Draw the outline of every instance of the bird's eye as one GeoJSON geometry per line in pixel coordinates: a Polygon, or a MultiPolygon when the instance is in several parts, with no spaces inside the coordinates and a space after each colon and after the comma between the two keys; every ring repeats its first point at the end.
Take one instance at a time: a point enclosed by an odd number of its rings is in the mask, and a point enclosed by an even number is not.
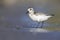
{"type": "Polygon", "coordinates": [[[30,10],[32,10],[31,8],[30,10]]]}

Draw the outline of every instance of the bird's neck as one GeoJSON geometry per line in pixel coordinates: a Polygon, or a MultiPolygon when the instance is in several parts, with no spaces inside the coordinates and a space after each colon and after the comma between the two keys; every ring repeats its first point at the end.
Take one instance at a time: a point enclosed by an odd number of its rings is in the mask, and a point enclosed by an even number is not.
{"type": "Polygon", "coordinates": [[[34,14],[34,11],[28,13],[33,14],[34,14]]]}

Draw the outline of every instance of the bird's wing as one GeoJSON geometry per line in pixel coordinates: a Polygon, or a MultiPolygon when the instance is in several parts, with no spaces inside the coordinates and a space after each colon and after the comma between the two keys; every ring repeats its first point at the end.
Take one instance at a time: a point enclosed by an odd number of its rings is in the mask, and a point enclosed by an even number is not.
{"type": "Polygon", "coordinates": [[[45,15],[47,14],[41,13],[35,13],[37,12],[33,13],[37,16],[41,15],[45,15]]]}
{"type": "Polygon", "coordinates": [[[41,13],[35,12],[33,13],[37,16],[41,15],[52,16],[56,16],[53,14],[48,14],[40,12],[41,13]]]}

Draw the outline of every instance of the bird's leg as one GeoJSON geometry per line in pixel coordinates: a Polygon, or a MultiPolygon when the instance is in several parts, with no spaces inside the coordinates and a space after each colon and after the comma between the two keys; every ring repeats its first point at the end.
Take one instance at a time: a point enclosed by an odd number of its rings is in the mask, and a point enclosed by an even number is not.
{"type": "Polygon", "coordinates": [[[43,28],[44,21],[42,21],[41,28],[43,28]]]}
{"type": "Polygon", "coordinates": [[[38,22],[38,25],[37,23],[36,27],[37,29],[40,24],[40,22],[38,22]]]}
{"type": "Polygon", "coordinates": [[[33,23],[32,28],[36,27],[36,24],[34,24],[33,23]]]}

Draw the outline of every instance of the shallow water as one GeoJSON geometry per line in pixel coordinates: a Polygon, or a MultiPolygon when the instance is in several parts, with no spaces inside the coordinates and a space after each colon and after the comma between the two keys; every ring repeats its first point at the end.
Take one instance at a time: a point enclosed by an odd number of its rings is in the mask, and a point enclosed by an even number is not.
{"type": "Polygon", "coordinates": [[[8,30],[9,31],[5,30],[4,31],[0,31],[0,36],[1,34],[0,39],[1,40],[60,40],[60,32],[48,32],[42,33],[43,32],[38,33],[40,32],[36,33],[29,32],[25,31],[27,32],[20,31],[16,31],[8,30]]]}

